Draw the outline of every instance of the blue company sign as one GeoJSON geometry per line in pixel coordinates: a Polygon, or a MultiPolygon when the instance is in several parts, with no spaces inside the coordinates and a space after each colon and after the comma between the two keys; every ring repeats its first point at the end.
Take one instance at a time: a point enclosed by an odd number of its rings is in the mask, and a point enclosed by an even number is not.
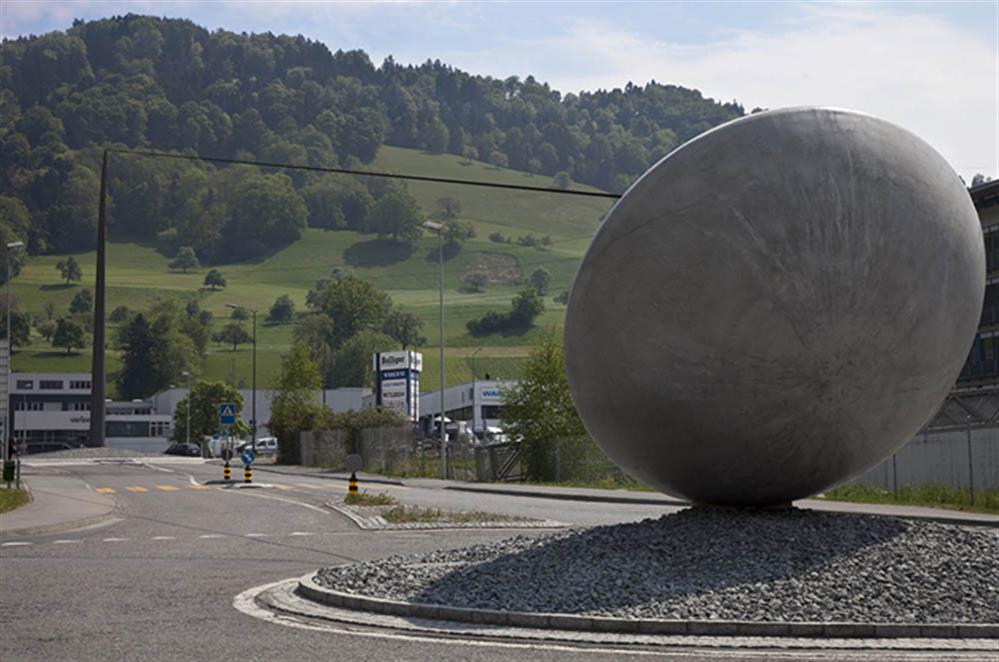
{"type": "Polygon", "coordinates": [[[248,448],[243,450],[241,454],[241,458],[244,464],[249,465],[255,460],[255,456],[252,449],[248,448]]]}
{"type": "Polygon", "coordinates": [[[219,417],[220,425],[225,426],[230,426],[236,424],[236,407],[234,403],[221,403],[219,406],[219,417]]]}
{"type": "Polygon", "coordinates": [[[397,370],[381,371],[380,376],[382,380],[402,379],[406,378],[410,375],[411,371],[407,369],[399,369],[397,370]]]}
{"type": "Polygon", "coordinates": [[[483,389],[481,392],[483,398],[502,398],[502,391],[495,389],[483,389]]]}

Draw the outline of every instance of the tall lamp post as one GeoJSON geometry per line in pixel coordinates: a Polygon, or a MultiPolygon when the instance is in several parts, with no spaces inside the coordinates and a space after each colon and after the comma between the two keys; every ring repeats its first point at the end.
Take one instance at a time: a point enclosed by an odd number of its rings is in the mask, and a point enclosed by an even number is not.
{"type": "Polygon", "coordinates": [[[10,410],[10,378],[12,370],[12,350],[13,346],[12,335],[12,301],[11,284],[13,276],[13,260],[11,255],[12,251],[22,249],[25,244],[21,241],[6,243],[7,272],[6,293],[7,302],[6,311],[6,336],[8,348],[8,354],[5,376],[5,397],[7,401],[4,408],[6,416],[4,423],[4,432],[2,456],[3,461],[7,461],[10,457],[11,428],[12,414],[10,410]]]}
{"type": "Polygon", "coordinates": [[[242,309],[251,313],[252,317],[252,364],[251,393],[251,419],[250,423],[251,431],[251,448],[256,454],[257,427],[256,412],[256,353],[257,349],[256,332],[256,322],[257,310],[231,303],[227,303],[226,307],[234,309],[242,309]]]}
{"type": "Polygon", "coordinates": [[[444,298],[443,275],[443,224],[427,221],[422,224],[424,228],[436,233],[438,238],[439,278],[439,322],[440,344],[439,352],[440,388],[440,434],[441,456],[441,479],[447,479],[447,458],[444,396],[445,386],[444,357],[445,340],[444,331],[444,298]]]}

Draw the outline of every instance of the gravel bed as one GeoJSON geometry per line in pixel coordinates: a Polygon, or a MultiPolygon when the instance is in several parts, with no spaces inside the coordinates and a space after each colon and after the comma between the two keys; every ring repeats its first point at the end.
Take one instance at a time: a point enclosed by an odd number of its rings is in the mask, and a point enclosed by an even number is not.
{"type": "Polygon", "coordinates": [[[143,453],[135,450],[104,447],[88,447],[86,448],[68,449],[64,450],[33,454],[22,456],[26,459],[111,459],[141,457],[148,457],[150,453],[143,453]]]}
{"type": "Polygon", "coordinates": [[[315,581],[334,590],[394,600],[496,610],[579,614],[641,619],[914,623],[999,623],[999,530],[875,516],[818,512],[798,509],[757,511],[697,507],[642,522],[590,528],[537,537],[520,536],[499,542],[321,569],[315,581]]]}

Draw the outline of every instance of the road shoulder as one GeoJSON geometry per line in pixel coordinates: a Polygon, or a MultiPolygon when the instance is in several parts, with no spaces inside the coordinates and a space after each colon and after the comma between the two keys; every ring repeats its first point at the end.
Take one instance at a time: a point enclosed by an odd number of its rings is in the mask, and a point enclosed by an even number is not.
{"type": "Polygon", "coordinates": [[[60,532],[97,524],[111,517],[116,504],[112,498],[94,492],[83,480],[64,474],[53,472],[33,471],[22,476],[22,482],[30,492],[31,502],[19,508],[0,515],[0,536],[7,537],[33,535],[60,532]]]}

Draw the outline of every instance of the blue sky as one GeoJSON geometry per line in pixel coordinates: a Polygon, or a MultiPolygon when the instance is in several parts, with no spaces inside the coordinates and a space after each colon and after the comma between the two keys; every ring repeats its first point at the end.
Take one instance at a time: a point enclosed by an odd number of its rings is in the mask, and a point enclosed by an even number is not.
{"type": "Polygon", "coordinates": [[[184,2],[79,0],[0,0],[0,33],[7,38],[68,28],[73,18],[93,18],[131,12],[190,19],[209,29],[300,34],[323,42],[332,50],[362,48],[378,63],[389,54],[403,64],[438,59],[470,72],[500,77],[533,75],[565,93],[655,81],[693,86],[714,99],[737,100],[748,108],[815,104],[851,108],[875,114],[910,129],[935,146],[967,180],[975,171],[999,178],[999,2],[776,2],[491,2],[252,2],[248,0],[184,2]]]}

